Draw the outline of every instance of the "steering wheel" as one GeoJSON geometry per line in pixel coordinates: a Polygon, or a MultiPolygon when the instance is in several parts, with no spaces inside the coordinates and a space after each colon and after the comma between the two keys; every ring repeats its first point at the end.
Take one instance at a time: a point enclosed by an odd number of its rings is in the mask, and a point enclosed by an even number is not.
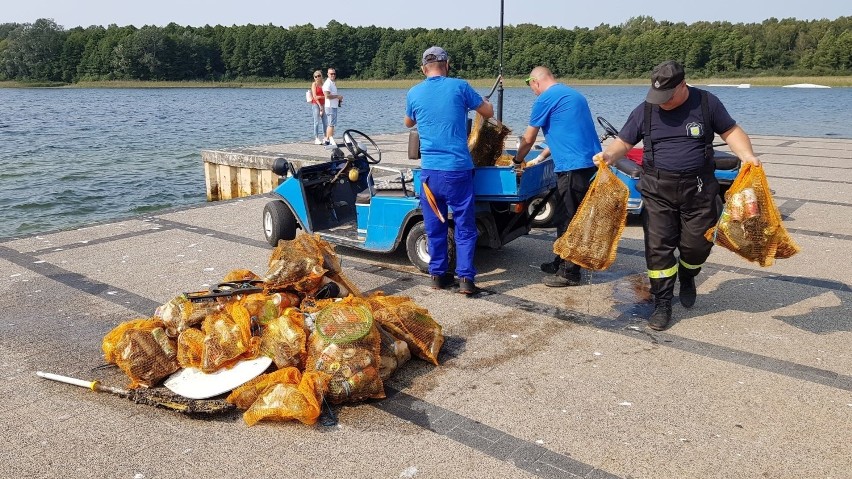
{"type": "Polygon", "coordinates": [[[359,131],[350,128],[343,133],[343,139],[345,145],[355,158],[359,158],[363,157],[370,164],[378,164],[381,160],[381,151],[375,142],[365,134],[359,131]],[[369,152],[363,149],[358,143],[357,139],[364,139],[370,146],[369,150],[378,156],[376,157],[372,156],[369,152]]]}
{"type": "Polygon", "coordinates": [[[616,137],[618,135],[618,131],[612,124],[602,117],[598,115],[597,121],[605,131],[608,136],[616,137]]]}

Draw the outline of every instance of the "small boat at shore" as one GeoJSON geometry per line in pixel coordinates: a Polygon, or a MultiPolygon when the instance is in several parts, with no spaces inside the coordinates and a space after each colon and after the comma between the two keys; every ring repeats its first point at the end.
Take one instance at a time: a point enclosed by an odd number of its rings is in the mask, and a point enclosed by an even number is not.
{"type": "Polygon", "coordinates": [[[799,83],[801,84],[797,84],[785,85],[782,87],[787,88],[823,88],[821,89],[832,88],[829,86],[822,85],[807,83],[799,83]]]}

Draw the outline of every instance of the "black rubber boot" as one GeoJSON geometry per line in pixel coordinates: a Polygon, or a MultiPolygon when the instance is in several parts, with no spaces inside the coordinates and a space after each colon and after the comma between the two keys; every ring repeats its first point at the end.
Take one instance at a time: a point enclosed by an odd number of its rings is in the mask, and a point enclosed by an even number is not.
{"type": "Polygon", "coordinates": [[[559,268],[563,261],[557,254],[554,259],[554,260],[550,262],[542,263],[540,267],[541,271],[548,274],[555,274],[558,272],[559,268]]]}
{"type": "Polygon", "coordinates": [[[686,308],[691,308],[695,304],[697,293],[695,282],[695,272],[681,266],[679,266],[678,277],[680,283],[679,296],[680,303],[686,308]]]}
{"type": "Polygon", "coordinates": [[[431,275],[431,284],[433,289],[445,289],[451,286],[455,283],[453,274],[449,273],[445,273],[441,275],[431,275]]]}
{"type": "Polygon", "coordinates": [[[581,275],[580,268],[570,262],[564,261],[562,262],[555,275],[547,276],[542,283],[549,287],[560,287],[577,286],[581,284],[581,275]]]}
{"type": "Polygon", "coordinates": [[[649,318],[648,323],[650,328],[659,331],[665,330],[668,326],[672,316],[671,301],[666,299],[662,299],[658,300],[655,300],[655,310],[649,318]]]}
{"type": "Polygon", "coordinates": [[[479,292],[481,290],[475,285],[474,281],[466,278],[461,278],[459,284],[459,288],[458,292],[465,295],[473,295],[479,292]]]}

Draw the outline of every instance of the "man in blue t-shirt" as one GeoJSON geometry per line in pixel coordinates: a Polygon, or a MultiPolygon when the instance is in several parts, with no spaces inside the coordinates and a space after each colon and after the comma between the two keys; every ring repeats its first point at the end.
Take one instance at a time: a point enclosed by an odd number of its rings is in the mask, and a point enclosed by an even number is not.
{"type": "Polygon", "coordinates": [[[684,68],[675,61],[666,61],[656,66],[652,72],[651,85],[644,102],[634,109],[615,140],[600,154],[595,157],[595,162],[609,164],[622,157],[641,139],[644,147],[643,173],[638,187],[644,201],[643,218],[646,262],[656,309],[649,318],[649,328],[662,331],[668,327],[672,314],[671,303],[675,282],[680,279],[679,301],[686,308],[692,308],[696,299],[695,278],[709,255],[713,244],[704,237],[705,232],[716,223],[720,215],[719,184],[715,177],[712,141],[717,132],[741,161],[759,165],[748,136],[736,123],[716,96],[686,84],[684,68]]]}
{"type": "MultiPolygon", "coordinates": [[[[534,68],[526,82],[538,97],[532,107],[529,125],[521,138],[517,154],[514,160],[517,165],[522,165],[525,157],[535,142],[539,129],[543,131],[548,147],[539,157],[552,156],[557,174],[556,207],[554,219],[556,226],[557,238],[563,235],[589,189],[591,179],[596,171],[592,159],[601,149],[588,104],[584,96],[575,90],[556,81],[552,73],[547,67],[539,66],[534,68]]],[[[541,265],[541,270],[552,275],[544,278],[544,284],[551,287],[575,286],[581,284],[581,268],[569,261],[565,261],[557,255],[553,261],[541,265]]]]}
{"type": "Polygon", "coordinates": [[[466,81],[447,77],[449,64],[447,52],[440,47],[434,46],[423,52],[421,69],[427,79],[408,90],[404,123],[407,128],[417,126],[420,139],[422,188],[420,199],[430,256],[429,270],[433,288],[443,289],[453,285],[453,273],[448,271],[448,224],[443,220],[448,218],[448,208],[452,209],[452,218],[456,251],[456,274],[459,279],[459,292],[467,295],[476,293],[475,278],[476,272],[473,261],[477,238],[473,184],[474,165],[467,144],[467,112],[474,109],[485,118],[493,117],[493,106],[474,90],[466,81]],[[435,204],[442,217],[438,216],[429,204],[427,193],[433,195],[435,204]]]}

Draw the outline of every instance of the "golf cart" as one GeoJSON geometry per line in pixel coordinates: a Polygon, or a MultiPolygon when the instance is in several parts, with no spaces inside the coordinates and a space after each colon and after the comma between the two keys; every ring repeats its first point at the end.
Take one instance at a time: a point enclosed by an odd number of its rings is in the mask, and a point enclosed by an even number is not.
{"type": "MultiPolygon", "coordinates": [[[[273,162],[273,173],[286,178],[273,192],[274,199],[263,208],[263,232],[270,245],[276,246],[279,240],[294,239],[298,229],[310,234],[317,234],[330,243],[366,251],[385,253],[394,251],[403,244],[411,264],[428,273],[429,254],[419,197],[421,193],[420,168],[403,169],[380,166],[381,151],[377,144],[364,133],[350,129],[343,133],[343,145],[348,152],[333,146],[329,161],[297,168],[285,159],[279,158],[273,162]]],[[[474,189],[479,247],[498,248],[529,232],[531,216],[527,203],[532,199],[555,188],[556,180],[552,161],[548,159],[518,173],[510,166],[477,167],[474,179],[474,189]]],[[[449,215],[449,256],[452,265],[455,256],[452,211],[449,215]]]]}

